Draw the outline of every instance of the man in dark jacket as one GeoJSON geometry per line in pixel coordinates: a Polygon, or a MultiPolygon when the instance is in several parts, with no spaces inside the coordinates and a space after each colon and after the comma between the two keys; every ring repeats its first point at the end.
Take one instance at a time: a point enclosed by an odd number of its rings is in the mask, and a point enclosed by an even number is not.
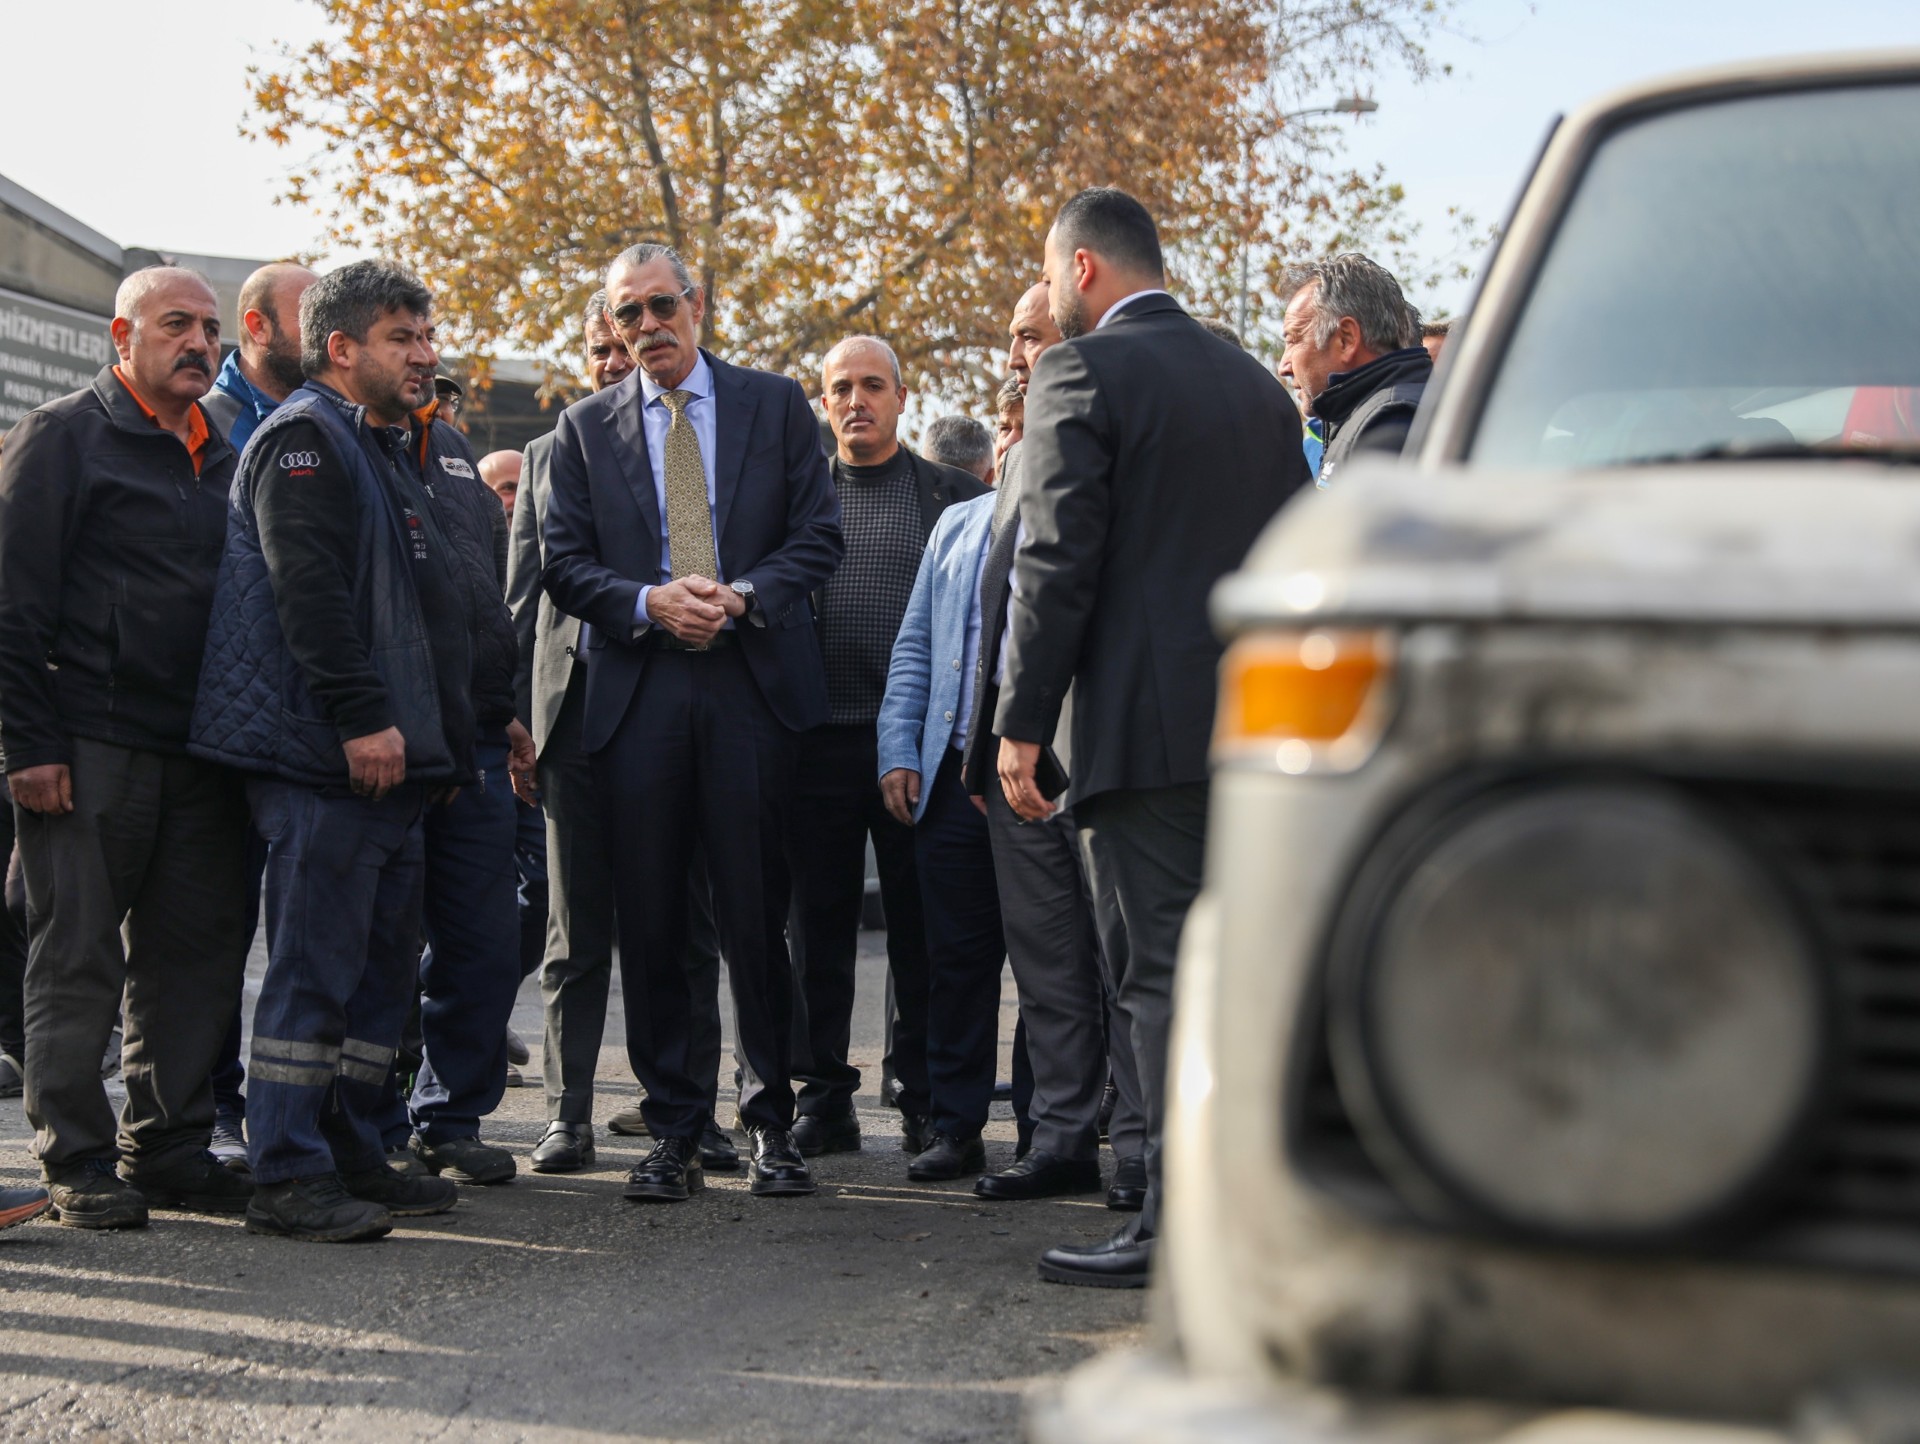
{"type": "MultiPolygon", "coordinates": [[[[861,1074],[848,1060],[866,845],[872,839],[885,914],[895,1022],[891,1048],[909,1154],[918,1156],[931,1144],[928,1063],[929,953],[911,828],[889,816],[878,789],[876,722],[885,692],[891,655],[929,536],[944,508],[986,494],[986,486],[969,474],[914,455],[896,436],[906,392],[893,351],[877,337],[845,338],[828,353],[823,368],[824,406],[838,444],[830,468],[841,511],[846,556],[819,594],[819,624],[830,719],[800,736],[793,813],[793,924],[789,933],[800,987],[802,1047],[796,1050],[795,1076],[800,1083],[794,1139],[806,1155],[859,1149],[860,1133],[853,1105],[861,1074]]],[[[979,1139],[959,1138],[942,1155],[942,1178],[978,1165],[979,1139]]]]}
{"type": "Polygon", "coordinates": [[[1349,458],[1361,454],[1397,457],[1402,451],[1433,364],[1421,343],[1419,317],[1390,273],[1361,254],[1347,253],[1302,267],[1293,273],[1294,289],[1284,316],[1285,349],[1280,373],[1294,384],[1308,413],[1320,422],[1325,448],[1318,478],[1326,485],[1349,458]]]}
{"type": "MultiPolygon", "coordinates": [[[[418,1137],[415,1153],[430,1171],[464,1184],[507,1182],[517,1169],[511,1153],[479,1140],[479,1120],[499,1106],[507,1080],[507,1026],[521,978],[515,849],[521,805],[514,796],[508,769],[530,773],[535,763],[530,735],[515,715],[516,639],[504,597],[508,533],[503,502],[481,479],[467,438],[430,408],[417,415],[410,455],[417,463],[430,506],[447,540],[472,641],[471,704],[476,724],[475,781],[426,810],[424,927],[429,944],[420,966],[422,1059],[409,1109],[418,1137]]],[[[407,1119],[396,1104],[387,1113],[383,1138],[390,1152],[405,1144],[407,1119]]]]}
{"type": "Polygon", "coordinates": [[[219,344],[218,301],[202,276],[159,266],[129,276],[117,295],[112,334],[121,359],[85,389],[38,407],[12,431],[0,469],[0,738],[17,817],[32,940],[25,981],[27,1114],[37,1130],[34,1146],[64,1224],[96,1228],[143,1226],[149,1205],[228,1213],[245,1209],[252,1187],[207,1153],[215,1113],[209,1075],[239,999],[245,952],[245,798],[233,773],[187,756],[188,729],[220,558],[234,453],[197,404],[212,382],[219,344]],[[117,1135],[98,1062],[123,1009],[126,1100],[117,1135]]]}
{"type": "Polygon", "coordinates": [[[383,262],[361,262],[333,272],[309,289],[300,305],[306,384],[260,427],[234,490],[192,730],[192,752],[246,770],[255,825],[269,844],[266,887],[269,964],[256,1008],[251,1060],[250,1149],[257,1194],[246,1215],[249,1231],[330,1241],[383,1235],[393,1217],[451,1209],[456,1191],[445,1179],[403,1176],[389,1167],[377,1120],[416,982],[424,869],[423,816],[429,804],[475,779],[474,646],[461,562],[421,471],[409,418],[434,396],[429,292],[409,273],[383,262]]]}

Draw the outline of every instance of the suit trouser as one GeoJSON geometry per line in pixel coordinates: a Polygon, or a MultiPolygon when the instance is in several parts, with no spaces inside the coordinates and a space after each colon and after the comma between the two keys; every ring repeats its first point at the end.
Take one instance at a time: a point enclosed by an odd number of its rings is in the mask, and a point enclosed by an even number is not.
{"type": "Polygon", "coordinates": [[[927,1059],[928,961],[914,832],[887,814],[877,781],[877,735],[873,724],[821,726],[800,735],[793,800],[793,947],[801,1000],[796,1008],[795,1074],[801,1085],[798,1108],[805,1115],[828,1116],[851,1111],[861,1075],[848,1061],[855,994],[858,935],[865,883],[865,844],[873,839],[885,915],[894,1014],[890,1058],[903,1112],[929,1112],[927,1059]]]}
{"type": "Polygon", "coordinates": [[[985,799],[1008,954],[1017,987],[1032,1076],[1033,1145],[1076,1162],[1098,1156],[1098,1110],[1110,1071],[1119,1095],[1108,1136],[1117,1158],[1143,1152],[1145,1127],[1140,1085],[1127,1028],[1108,1018],[1112,984],[1107,977],[1073,814],[1069,810],[1041,823],[1023,823],[1011,809],[996,779],[991,779],[985,799]]]}
{"type": "MultiPolygon", "coordinates": [[[[507,770],[508,746],[503,736],[483,739],[473,750],[480,777],[449,802],[428,808],[424,818],[423,919],[428,945],[418,964],[423,1059],[409,1105],[413,1126],[425,1144],[479,1136],[479,1120],[495,1110],[505,1094],[507,1061],[505,1034],[521,979],[515,849],[521,805],[512,792],[507,770]]],[[[385,1141],[396,1142],[390,1126],[385,1141]]]]}
{"type": "Polygon", "coordinates": [[[341,789],[320,789],[259,777],[247,784],[256,826],[269,845],[264,891],[269,962],[256,1007],[249,1071],[249,1150],[256,1184],[383,1166],[386,1154],[378,1120],[392,1097],[389,1075],[417,988],[424,873],[423,791],[408,782],[376,802],[341,789]]]}
{"type": "Polygon", "coordinates": [[[792,970],[784,935],[790,891],[785,843],[796,737],[768,707],[737,645],[699,652],[663,649],[650,657],[624,717],[592,760],[613,874],[630,1063],[647,1092],[642,1111],[655,1138],[698,1138],[712,1109],[717,1058],[697,1044],[697,1020],[715,993],[690,967],[690,891],[704,845],[718,937],[732,984],[738,1046],[745,1076],[738,1107],[744,1125],[785,1129],[792,1123],[791,1052],[792,970]]]}
{"type": "Polygon", "coordinates": [[[23,1066],[25,1050],[24,1008],[24,983],[28,949],[23,882],[20,888],[19,908],[16,913],[14,890],[17,871],[14,812],[12,806],[0,806],[0,850],[9,855],[5,905],[0,911],[0,1052],[23,1066]]]}
{"type": "MultiPolygon", "coordinates": [[[[615,918],[613,874],[603,817],[604,805],[589,756],[579,746],[586,671],[575,665],[563,702],[538,761],[538,780],[546,813],[549,892],[545,952],[539,975],[546,1029],[543,1066],[548,1118],[584,1125],[592,1122],[594,1085],[604,1033],[612,973],[615,918]]],[[[698,865],[688,887],[689,929],[688,968],[694,992],[691,1055],[697,1077],[717,1080],[723,1038],[718,1003],[719,953],[703,866],[698,865]]]]}
{"type": "Polygon", "coordinates": [[[987,824],[961,783],[962,754],[949,747],[935,776],[928,783],[927,804],[912,834],[923,895],[929,968],[927,1055],[933,1129],[959,1137],[977,1135],[987,1120],[995,1084],[1001,977],[1006,954],[999,897],[987,824]]]}
{"type": "Polygon", "coordinates": [[[1163,788],[1114,790],[1083,799],[1075,809],[1105,955],[1114,975],[1116,1008],[1129,1030],[1144,1104],[1148,1195],[1138,1226],[1149,1237],[1158,1230],[1165,1077],[1178,946],[1186,915],[1201,886],[1208,801],[1207,784],[1197,783],[1163,788]]]}
{"type": "Polygon", "coordinates": [[[74,811],[56,816],[15,810],[32,936],[24,981],[26,1113],[36,1130],[33,1152],[50,1176],[90,1158],[111,1158],[117,1149],[115,1121],[100,1074],[100,1061],[114,1026],[124,1018],[123,1053],[127,1101],[119,1121],[117,1145],[132,1173],[163,1169],[207,1149],[214,1117],[210,1073],[239,998],[245,960],[243,911],[246,808],[239,775],[197,759],[74,739],[70,764],[74,811]]]}

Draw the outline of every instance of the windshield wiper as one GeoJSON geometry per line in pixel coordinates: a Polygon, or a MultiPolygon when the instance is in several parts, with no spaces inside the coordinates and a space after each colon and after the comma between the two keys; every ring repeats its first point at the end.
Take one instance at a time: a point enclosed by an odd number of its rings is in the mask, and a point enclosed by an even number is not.
{"type": "Polygon", "coordinates": [[[1829,443],[1772,442],[1748,446],[1737,442],[1719,442],[1693,450],[1667,453],[1632,459],[1628,464],[1642,466],[1685,464],[1697,462],[1733,462],[1779,460],[1844,460],[1867,461],[1896,466],[1920,465],[1920,445],[1912,444],[1896,447],[1872,448],[1836,445],[1829,443]]]}

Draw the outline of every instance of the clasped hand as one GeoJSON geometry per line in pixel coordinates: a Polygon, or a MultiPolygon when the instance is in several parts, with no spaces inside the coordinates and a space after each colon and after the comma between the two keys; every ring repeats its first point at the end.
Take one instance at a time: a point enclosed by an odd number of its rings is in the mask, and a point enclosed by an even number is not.
{"type": "Polygon", "coordinates": [[[682,641],[701,646],[709,644],[727,618],[739,618],[746,613],[746,601],[730,588],[698,575],[690,575],[663,585],[655,586],[647,593],[646,608],[649,620],[682,641]]]}

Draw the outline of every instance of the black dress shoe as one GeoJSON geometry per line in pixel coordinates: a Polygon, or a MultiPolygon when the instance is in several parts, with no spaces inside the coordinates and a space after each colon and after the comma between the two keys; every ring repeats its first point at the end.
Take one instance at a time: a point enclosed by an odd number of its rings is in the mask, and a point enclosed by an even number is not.
{"type": "Polygon", "coordinates": [[[971,1173],[978,1173],[984,1168],[985,1156],[983,1140],[977,1135],[965,1138],[942,1132],[935,1132],[925,1149],[911,1160],[908,1169],[909,1179],[916,1181],[950,1181],[971,1173]]]}
{"type": "Polygon", "coordinates": [[[916,1156],[925,1150],[932,1141],[931,1119],[927,1114],[902,1110],[902,1150],[910,1156],[916,1156]]]}
{"type": "Polygon", "coordinates": [[[795,1145],[792,1134],[788,1130],[769,1128],[752,1128],[747,1131],[752,1150],[750,1173],[750,1192],[758,1196],[796,1196],[814,1194],[817,1186],[803,1157],[795,1145]]]}
{"type": "Polygon", "coordinates": [[[556,1120],[549,1123],[545,1132],[531,1154],[530,1164],[533,1172],[552,1174],[577,1172],[592,1165],[595,1160],[595,1148],[591,1124],[570,1123],[556,1120]]]}
{"type": "Polygon", "coordinates": [[[812,1157],[833,1153],[856,1152],[861,1150],[861,1134],[857,1116],[850,1110],[842,1114],[803,1115],[796,1120],[791,1131],[793,1144],[804,1157],[812,1157]]]}
{"type": "Polygon", "coordinates": [[[1139,1237],[1135,1219],[1110,1238],[1092,1245],[1063,1245],[1048,1249],[1039,1260],[1038,1271],[1043,1280],[1064,1284],[1105,1288],[1144,1288],[1149,1280],[1155,1242],[1152,1236],[1139,1237]]]}
{"type": "Polygon", "coordinates": [[[1109,1140],[1110,1123],[1118,1102],[1118,1091],[1114,1082],[1110,1081],[1104,1086],[1097,1114],[1097,1135],[1100,1141],[1105,1142],[1109,1140]]]}
{"type": "Polygon", "coordinates": [[[1118,1160],[1112,1183],[1107,1191],[1106,1207],[1117,1211],[1139,1213],[1143,1208],[1149,1186],[1144,1155],[1132,1155],[1118,1160]]]}
{"type": "Polygon", "coordinates": [[[735,1172],[740,1166],[739,1152],[730,1138],[718,1128],[717,1123],[710,1118],[699,1142],[700,1159],[705,1170],[720,1172],[735,1172]]]}
{"type": "Polygon", "coordinates": [[[1007,1169],[980,1177],[973,1188],[976,1196],[996,1200],[1016,1201],[1095,1192],[1102,1186],[1098,1159],[1074,1161],[1042,1150],[1031,1150],[1007,1169]]]}
{"type": "Polygon", "coordinates": [[[683,1201],[704,1187],[704,1173],[696,1140],[685,1138],[667,1138],[658,1141],[647,1157],[630,1171],[622,1196],[635,1201],[683,1201]]]}

